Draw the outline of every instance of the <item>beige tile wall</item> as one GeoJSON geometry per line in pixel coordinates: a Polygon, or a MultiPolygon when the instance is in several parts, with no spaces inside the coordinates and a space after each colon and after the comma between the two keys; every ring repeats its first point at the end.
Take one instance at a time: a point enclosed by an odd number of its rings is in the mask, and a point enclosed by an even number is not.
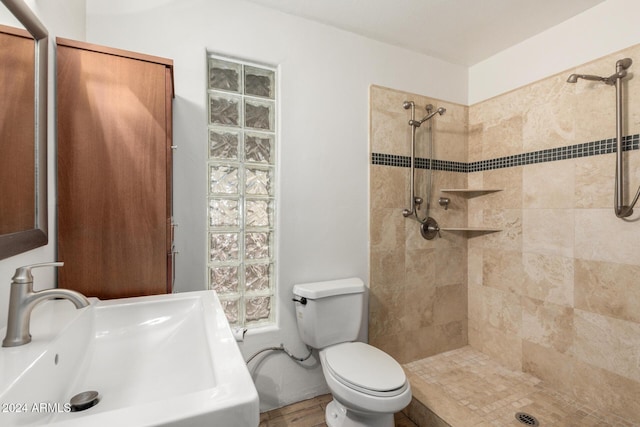
{"type": "MultiPolygon", "coordinates": [[[[441,238],[429,241],[422,238],[418,222],[403,216],[402,211],[409,203],[409,167],[370,165],[370,296],[369,339],[372,344],[386,351],[402,363],[422,358],[465,345],[467,341],[467,239],[461,234],[443,233],[441,238]]],[[[424,117],[426,104],[430,103],[437,107],[444,107],[448,110],[444,116],[436,116],[433,122],[434,144],[434,159],[467,162],[467,107],[435,99],[376,86],[370,88],[370,152],[410,156],[411,127],[407,124],[411,113],[401,107],[405,99],[416,102],[416,118],[424,117]]],[[[434,171],[432,178],[431,215],[443,226],[461,226],[466,224],[466,199],[452,197],[450,208],[446,211],[437,204],[441,188],[466,188],[466,174],[452,172],[434,171]]],[[[417,130],[417,156],[427,158],[427,132],[426,123],[417,130]]],[[[426,198],[426,170],[419,170],[416,181],[419,196],[426,198]]]]}
{"type": "MultiPolygon", "coordinates": [[[[532,374],[597,408],[640,423],[640,251],[640,221],[629,222],[616,218],[612,210],[613,201],[615,154],[609,154],[468,174],[469,186],[501,187],[504,191],[468,200],[469,225],[490,225],[504,228],[504,232],[468,239],[468,258],[469,344],[512,367],[532,374]]],[[[611,75],[617,58],[631,57],[635,63],[630,71],[640,66],[640,47],[635,47],[469,107],[469,161],[474,161],[615,137],[615,88],[583,80],[574,85],[564,82],[570,73],[611,75]]],[[[627,123],[625,134],[640,133],[640,77],[626,82],[627,123]]],[[[628,192],[632,194],[640,183],[640,152],[626,153],[628,192]]]]}
{"type": "MultiPolygon", "coordinates": [[[[599,409],[640,423],[640,225],[640,221],[622,221],[612,213],[615,154],[611,154],[472,173],[434,172],[431,215],[443,226],[482,226],[502,228],[502,232],[471,237],[445,232],[440,239],[426,241],[420,236],[417,222],[402,217],[401,210],[408,205],[409,172],[406,167],[370,166],[370,277],[371,293],[369,333],[371,343],[383,349],[403,363],[462,346],[467,342],[508,366],[530,373],[599,409]],[[436,205],[440,188],[503,188],[500,192],[469,198],[453,197],[448,212],[436,205]]],[[[409,156],[408,111],[401,108],[404,100],[413,100],[419,107],[429,103],[447,108],[447,113],[434,121],[436,159],[469,162],[615,137],[615,88],[592,82],[565,83],[569,73],[610,75],[618,58],[631,57],[634,61],[631,71],[640,66],[639,45],[469,107],[376,86],[370,88],[370,152],[409,156]]],[[[626,82],[626,134],[640,133],[640,77],[626,82]]],[[[625,153],[627,201],[640,184],[640,151],[625,153]]],[[[418,156],[427,158],[425,128],[418,129],[418,156]]],[[[424,186],[425,171],[420,171],[418,185],[424,186]]]]}

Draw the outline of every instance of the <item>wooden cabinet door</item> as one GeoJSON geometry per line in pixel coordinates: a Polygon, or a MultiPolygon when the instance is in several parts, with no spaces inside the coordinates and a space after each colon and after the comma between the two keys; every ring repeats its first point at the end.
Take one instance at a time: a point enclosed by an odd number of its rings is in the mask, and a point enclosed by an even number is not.
{"type": "Polygon", "coordinates": [[[58,259],[66,263],[59,271],[59,287],[77,290],[88,296],[96,296],[104,299],[165,293],[169,290],[168,264],[169,240],[167,222],[170,215],[171,152],[170,130],[171,116],[167,65],[100,51],[93,46],[89,49],[78,48],[79,42],[70,47],[58,39],[57,56],[57,99],[58,259]]]}

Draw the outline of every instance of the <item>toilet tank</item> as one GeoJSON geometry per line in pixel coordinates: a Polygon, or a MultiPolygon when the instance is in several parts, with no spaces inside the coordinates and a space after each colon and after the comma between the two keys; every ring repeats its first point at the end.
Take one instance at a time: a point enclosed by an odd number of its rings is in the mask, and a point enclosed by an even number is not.
{"type": "Polygon", "coordinates": [[[365,286],[362,280],[358,278],[349,278],[338,280],[300,284],[295,285],[293,289],[296,311],[296,318],[299,333],[303,342],[316,349],[321,349],[337,343],[354,341],[358,337],[362,315],[365,286]]]}

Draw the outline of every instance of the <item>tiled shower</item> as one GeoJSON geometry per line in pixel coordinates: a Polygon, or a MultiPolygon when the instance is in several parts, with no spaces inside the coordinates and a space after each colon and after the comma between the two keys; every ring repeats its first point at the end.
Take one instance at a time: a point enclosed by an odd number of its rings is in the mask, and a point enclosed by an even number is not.
{"type": "MultiPolygon", "coordinates": [[[[446,114],[432,118],[434,141],[434,157],[439,160],[447,160],[464,164],[467,157],[467,107],[372,85],[370,92],[371,107],[370,132],[372,163],[370,167],[370,269],[370,310],[369,337],[371,344],[384,350],[403,363],[459,347],[467,343],[467,298],[466,273],[467,245],[464,235],[444,232],[441,238],[426,240],[421,237],[419,223],[402,215],[402,209],[408,207],[409,175],[410,136],[409,115],[402,107],[404,100],[415,101],[416,113],[430,103],[447,109],[446,114]]],[[[432,215],[444,226],[464,225],[466,221],[466,204],[464,200],[453,199],[447,212],[437,205],[438,188],[466,187],[467,174],[437,169],[433,174],[431,206],[432,215]]],[[[416,133],[416,157],[426,158],[426,122],[416,133]]],[[[416,194],[425,198],[426,169],[420,168],[416,177],[416,194]]],[[[421,217],[425,215],[426,200],[420,212],[421,217]]]]}
{"type": "MultiPolygon", "coordinates": [[[[551,387],[600,410],[640,424],[640,246],[640,223],[618,219],[613,212],[614,171],[615,95],[613,87],[594,82],[565,83],[569,73],[610,75],[618,58],[631,57],[640,68],[640,46],[635,46],[468,107],[373,85],[370,91],[370,272],[371,294],[369,328],[370,341],[404,364],[469,344],[508,368],[534,375],[551,387]],[[413,100],[418,106],[430,103],[447,107],[446,115],[434,119],[434,159],[443,160],[433,172],[431,215],[444,227],[489,227],[503,230],[496,233],[442,231],[442,237],[427,242],[420,235],[417,222],[401,216],[408,199],[409,168],[402,166],[410,152],[408,114],[402,107],[403,100],[413,100]],[[440,190],[453,188],[498,189],[502,191],[453,196],[440,190]],[[452,198],[447,211],[436,203],[441,195],[452,198]]],[[[638,146],[640,127],[640,78],[626,79],[625,156],[627,176],[625,201],[630,199],[640,183],[640,154],[638,146]]]]}

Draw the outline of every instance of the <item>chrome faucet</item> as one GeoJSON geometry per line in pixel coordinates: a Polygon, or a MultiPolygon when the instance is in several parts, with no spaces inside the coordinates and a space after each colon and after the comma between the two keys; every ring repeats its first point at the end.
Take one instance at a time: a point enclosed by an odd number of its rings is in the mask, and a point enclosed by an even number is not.
{"type": "Polygon", "coordinates": [[[40,291],[33,291],[33,277],[30,271],[34,268],[47,267],[60,267],[65,264],[60,262],[36,264],[22,267],[17,269],[12,279],[9,304],[9,309],[6,335],[2,343],[2,347],[11,347],[24,345],[31,341],[30,328],[30,319],[33,308],[39,303],[45,300],[57,298],[62,298],[71,301],[78,310],[91,304],[88,299],[80,293],[72,290],[62,289],[48,289],[40,291]]]}

